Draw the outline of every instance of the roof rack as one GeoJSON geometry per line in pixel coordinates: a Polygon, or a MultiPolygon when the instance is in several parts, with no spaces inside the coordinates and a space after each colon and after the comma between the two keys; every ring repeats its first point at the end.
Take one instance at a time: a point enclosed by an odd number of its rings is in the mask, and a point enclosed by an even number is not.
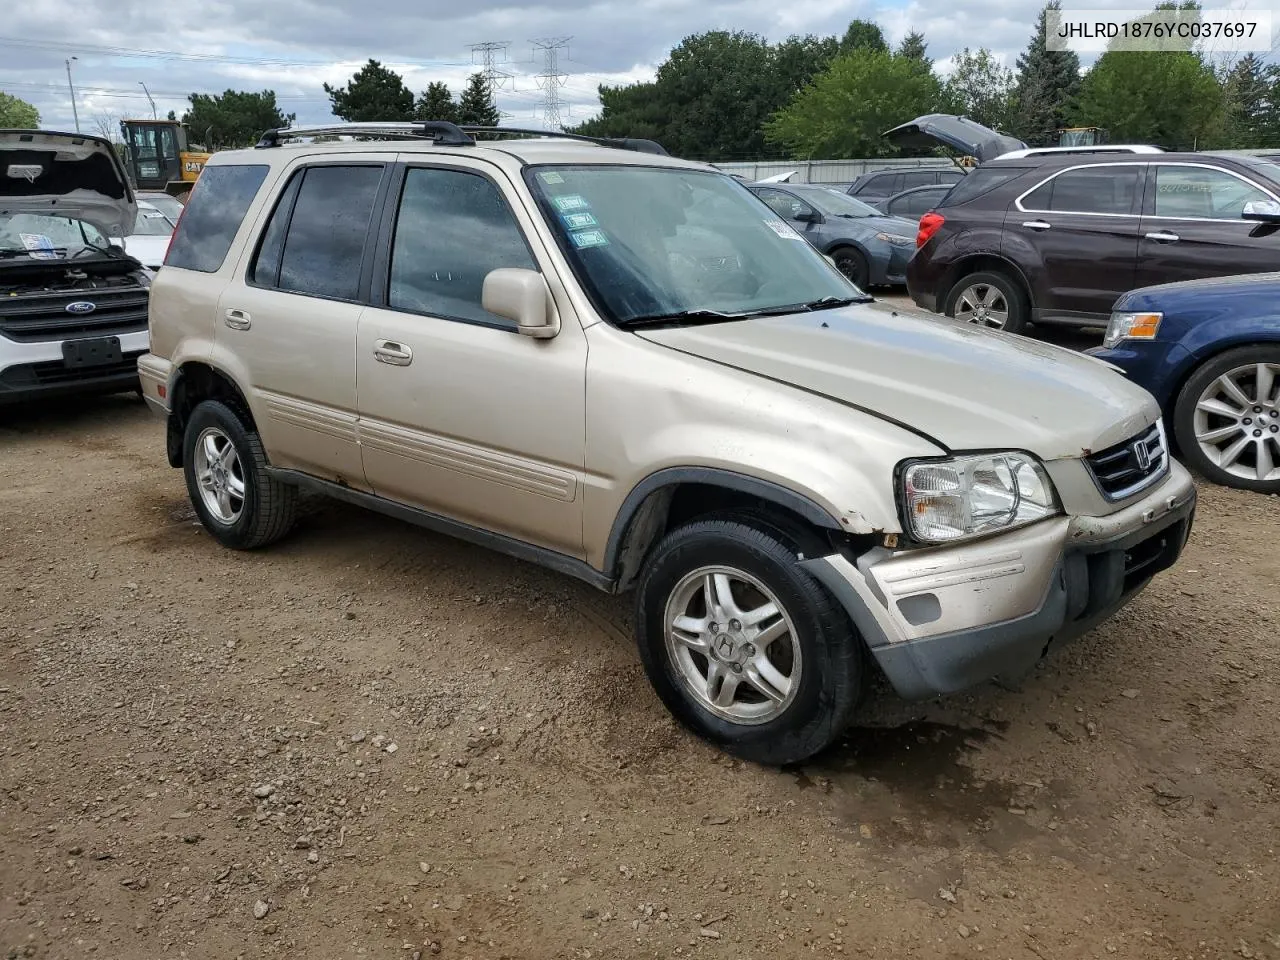
{"type": "Polygon", "coordinates": [[[474,134],[565,139],[596,144],[602,146],[668,156],[667,151],[655,141],[636,138],[603,138],[545,130],[491,126],[460,126],[448,121],[414,121],[410,122],[356,122],[271,129],[264,132],[256,146],[261,149],[279,146],[283,140],[305,137],[328,136],[361,136],[376,139],[428,139],[441,146],[473,146],[476,142],[474,134]]]}
{"type": "Polygon", "coordinates": [[[302,137],[329,136],[362,136],[379,139],[429,139],[440,145],[459,146],[472,146],[476,141],[455,124],[445,121],[417,121],[413,122],[357,122],[272,129],[263,133],[256,148],[279,147],[281,140],[302,137]]]}
{"type": "Polygon", "coordinates": [[[513,135],[531,137],[563,139],[592,143],[603,146],[667,156],[669,152],[655,141],[641,138],[617,138],[595,137],[550,130],[493,126],[462,125],[459,129],[468,134],[513,135]]]}

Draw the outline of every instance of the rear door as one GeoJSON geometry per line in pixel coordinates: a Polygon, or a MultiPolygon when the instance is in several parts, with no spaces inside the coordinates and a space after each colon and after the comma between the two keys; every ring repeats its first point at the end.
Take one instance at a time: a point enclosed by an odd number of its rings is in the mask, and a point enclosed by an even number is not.
{"type": "Polygon", "coordinates": [[[257,423],[275,466],[298,470],[356,488],[367,488],[357,437],[355,350],[357,326],[367,293],[374,219],[389,174],[385,154],[342,154],[294,166],[265,222],[245,269],[222,294],[217,338],[222,351],[238,367],[237,378],[247,388],[257,423]]]}
{"type": "Polygon", "coordinates": [[[1250,200],[1278,200],[1277,193],[1240,172],[1207,162],[1157,162],[1150,165],[1139,249],[1139,266],[1135,286],[1141,286],[1206,277],[1280,270],[1280,234],[1275,227],[1241,219],[1242,206],[1250,200]]]}
{"type": "Polygon", "coordinates": [[[1031,285],[1033,300],[1032,320],[1079,322],[1108,316],[1116,297],[1134,286],[1141,220],[1140,209],[1145,163],[1134,162],[1072,166],[1048,176],[1016,199],[1006,218],[1003,245],[1006,254],[1022,265],[1031,285]]]}

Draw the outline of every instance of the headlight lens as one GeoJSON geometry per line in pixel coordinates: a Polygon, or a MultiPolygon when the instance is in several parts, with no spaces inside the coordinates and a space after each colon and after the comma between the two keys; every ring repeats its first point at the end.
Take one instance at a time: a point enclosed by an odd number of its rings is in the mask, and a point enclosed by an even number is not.
{"type": "Polygon", "coordinates": [[[1112,347],[1125,339],[1144,340],[1154,339],[1158,331],[1162,317],[1160,312],[1112,312],[1108,327],[1104,340],[1104,347],[1112,347]]]}
{"type": "Polygon", "coordinates": [[[906,237],[882,232],[875,235],[877,239],[895,246],[914,246],[915,242],[914,237],[906,237]]]}
{"type": "Polygon", "coordinates": [[[911,463],[902,472],[903,501],[911,534],[918,541],[929,543],[948,542],[1029,524],[1059,512],[1058,501],[1051,481],[1041,464],[1030,456],[1011,452],[965,456],[942,461],[922,461],[911,463]]]}

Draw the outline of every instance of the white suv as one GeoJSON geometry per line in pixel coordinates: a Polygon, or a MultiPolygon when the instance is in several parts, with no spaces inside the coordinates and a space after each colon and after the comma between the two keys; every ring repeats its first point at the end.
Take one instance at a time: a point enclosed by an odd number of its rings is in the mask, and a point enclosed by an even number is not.
{"type": "MultiPolygon", "coordinates": [[[[184,469],[192,503],[210,534],[234,549],[261,547],[288,533],[299,487],[316,490],[551,567],[611,592],[634,590],[639,655],[662,701],[693,730],[743,757],[774,764],[802,760],[843,733],[871,668],[907,697],[929,697],[1029,669],[1044,655],[1109,616],[1179,556],[1190,529],[1196,492],[1185,470],[1168,456],[1155,399],[1106,364],[1065,350],[883,306],[861,292],[740,182],[706,165],[673,159],[643,141],[609,145],[562,138],[478,140],[450,123],[295,130],[291,135],[359,133],[361,141],[284,143],[291,131],[266,137],[261,149],[215,154],[198,179],[151,297],[152,352],[138,363],[147,400],[168,420],[168,462],[184,469]]],[[[500,634],[483,640],[507,656],[511,639],[500,634]]]]}

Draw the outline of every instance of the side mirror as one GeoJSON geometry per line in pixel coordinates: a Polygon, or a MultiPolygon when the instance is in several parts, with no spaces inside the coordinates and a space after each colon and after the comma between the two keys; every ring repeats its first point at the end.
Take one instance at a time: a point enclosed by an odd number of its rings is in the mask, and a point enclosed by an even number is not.
{"type": "Polygon", "coordinates": [[[488,312],[515,322],[520,334],[536,338],[552,338],[559,332],[559,320],[551,300],[550,291],[542,274],[532,270],[516,268],[498,268],[488,273],[484,278],[482,290],[482,306],[488,312]]]}
{"type": "Polygon", "coordinates": [[[1265,223],[1280,224],[1280,202],[1269,200],[1255,201],[1247,201],[1243,207],[1241,219],[1257,221],[1265,223]]]}
{"type": "Polygon", "coordinates": [[[792,219],[798,222],[805,223],[821,223],[823,219],[822,215],[816,210],[810,207],[803,207],[793,213],[792,219]]]}

